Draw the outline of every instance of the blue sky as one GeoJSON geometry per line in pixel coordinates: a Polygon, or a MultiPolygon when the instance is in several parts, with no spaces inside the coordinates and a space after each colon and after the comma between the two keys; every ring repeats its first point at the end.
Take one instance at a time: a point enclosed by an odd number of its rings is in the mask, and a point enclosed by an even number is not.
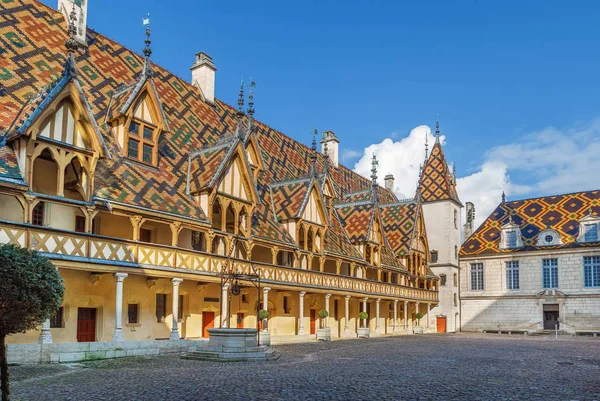
{"type": "MultiPolygon", "coordinates": [[[[353,150],[365,157],[365,148],[389,138],[397,142],[421,125],[433,126],[438,112],[446,142],[445,151],[448,159],[457,161],[458,177],[468,177],[478,173],[499,149],[538,141],[529,139],[552,127],[560,135],[569,137],[580,128],[593,126],[599,110],[600,53],[597,48],[600,37],[600,3],[591,1],[410,1],[336,2],[327,0],[306,2],[263,1],[259,2],[182,0],[176,2],[129,0],[125,2],[90,0],[87,25],[137,51],[143,48],[144,30],[140,21],[149,11],[152,19],[153,61],[184,78],[189,77],[195,53],[201,50],[211,55],[217,67],[216,96],[229,103],[235,103],[241,75],[255,78],[257,118],[308,145],[312,127],[334,130],[341,141],[341,148],[353,150]]],[[[504,191],[525,196],[561,188],[539,188],[540,171],[528,171],[527,166],[513,168],[515,154],[506,168],[504,191]]],[[[576,150],[586,149],[594,139],[587,138],[576,150]]],[[[352,168],[361,156],[345,161],[352,168]]],[[[540,168],[554,175],[553,165],[540,168]]],[[[45,2],[55,8],[56,1],[45,2]]],[[[584,189],[566,186],[565,190],[584,189]]]]}

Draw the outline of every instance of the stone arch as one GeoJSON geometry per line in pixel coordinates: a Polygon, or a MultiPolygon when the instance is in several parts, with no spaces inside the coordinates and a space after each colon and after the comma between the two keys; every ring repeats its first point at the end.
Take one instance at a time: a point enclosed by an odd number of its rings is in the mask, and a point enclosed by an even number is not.
{"type": "Polygon", "coordinates": [[[31,186],[34,192],[57,196],[60,192],[59,185],[61,171],[57,156],[51,147],[44,147],[32,161],[32,175],[31,186]]]}
{"type": "Polygon", "coordinates": [[[235,234],[236,224],[236,212],[235,210],[232,202],[229,202],[228,205],[225,210],[225,231],[229,233],[235,234]]]}

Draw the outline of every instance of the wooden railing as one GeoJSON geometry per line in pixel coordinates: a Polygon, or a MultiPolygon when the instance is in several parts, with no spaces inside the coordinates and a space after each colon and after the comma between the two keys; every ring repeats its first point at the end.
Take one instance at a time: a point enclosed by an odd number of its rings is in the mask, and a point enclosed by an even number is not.
{"type": "MultiPolygon", "coordinates": [[[[178,269],[191,273],[213,275],[218,274],[226,260],[224,256],[161,245],[143,243],[88,234],[83,234],[16,223],[0,222],[0,243],[9,243],[29,248],[52,255],[60,255],[64,259],[71,259],[83,258],[92,263],[96,261],[108,261],[123,265],[142,266],[148,268],[156,267],[178,269]]],[[[264,282],[300,286],[308,286],[360,293],[365,296],[369,295],[408,299],[429,302],[438,302],[438,291],[408,287],[389,283],[385,283],[309,270],[234,259],[233,267],[242,273],[251,273],[251,263],[260,270],[261,278],[264,282]]]]}

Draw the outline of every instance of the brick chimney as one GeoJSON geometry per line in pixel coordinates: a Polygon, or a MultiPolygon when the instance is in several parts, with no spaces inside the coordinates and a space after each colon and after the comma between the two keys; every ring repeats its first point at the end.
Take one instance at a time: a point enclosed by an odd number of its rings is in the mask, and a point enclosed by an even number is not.
{"type": "Polygon", "coordinates": [[[196,86],[200,89],[205,100],[214,105],[215,93],[215,75],[216,69],[211,57],[207,54],[203,52],[196,53],[196,60],[191,68],[192,74],[192,84],[196,86]]]}
{"type": "Polygon", "coordinates": [[[325,144],[327,144],[327,151],[329,158],[335,167],[338,167],[339,161],[339,141],[337,137],[333,131],[328,130],[323,133],[323,138],[321,141],[322,148],[321,150],[323,154],[325,150],[325,144]]]}

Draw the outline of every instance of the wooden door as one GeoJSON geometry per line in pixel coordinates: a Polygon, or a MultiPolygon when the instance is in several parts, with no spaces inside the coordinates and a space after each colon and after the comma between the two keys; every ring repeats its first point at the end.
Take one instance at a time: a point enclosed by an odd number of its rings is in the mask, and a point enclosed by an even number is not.
{"type": "Polygon", "coordinates": [[[214,328],[214,324],[215,314],[214,312],[208,312],[206,311],[202,313],[203,336],[203,337],[208,339],[209,335],[207,329],[212,328],[214,328]]]}
{"type": "Polygon", "coordinates": [[[439,316],[438,315],[436,324],[438,333],[446,333],[447,328],[446,323],[446,317],[444,316],[439,316]]]}
{"type": "Polygon", "coordinates": [[[316,311],[315,309],[311,309],[310,312],[310,334],[316,334],[316,311]]]}
{"type": "Polygon", "coordinates": [[[94,342],[96,339],[95,335],[96,333],[96,308],[78,308],[77,333],[77,342],[94,342]]]}
{"type": "Polygon", "coordinates": [[[237,313],[237,328],[244,328],[244,313],[237,313]]]}

